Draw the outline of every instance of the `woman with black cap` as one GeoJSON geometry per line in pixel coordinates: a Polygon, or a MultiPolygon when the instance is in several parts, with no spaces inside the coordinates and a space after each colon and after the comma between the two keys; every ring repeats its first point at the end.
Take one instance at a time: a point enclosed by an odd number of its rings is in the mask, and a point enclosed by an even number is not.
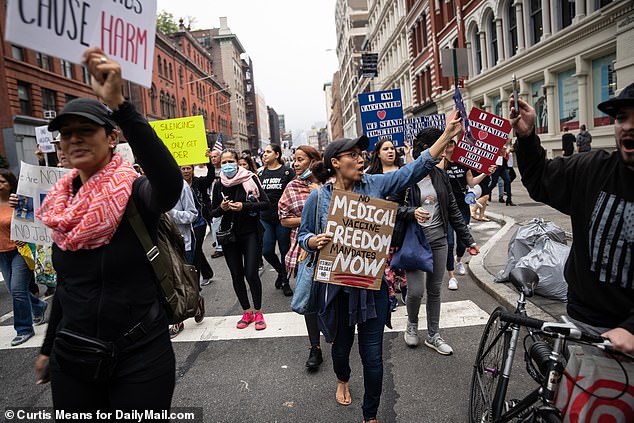
{"type": "Polygon", "coordinates": [[[180,170],[171,154],[141,114],[121,94],[122,79],[120,65],[106,57],[99,48],[85,50],[83,59],[90,72],[94,92],[105,104],[87,98],[70,101],[47,128],[51,131],[60,131],[60,146],[73,169],[55,184],[35,215],[53,230],[53,264],[57,272],[58,283],[46,336],[36,364],[37,384],[52,382],[53,408],[71,412],[151,410],[158,412],[169,411],[175,382],[175,359],[168,332],[168,320],[159,300],[158,285],[145,251],[124,214],[129,201],[133,201],[152,238],[156,243],[159,216],[173,207],[179,198],[183,182],[180,170]],[[122,129],[146,175],[140,177],[131,164],[114,151],[117,140],[116,125],[122,129]]]}
{"type": "MultiPolygon", "coordinates": [[[[382,353],[383,327],[389,323],[388,290],[384,279],[378,291],[327,284],[319,284],[318,308],[319,326],[327,342],[333,342],[331,353],[337,381],[336,400],[340,405],[349,405],[352,401],[348,385],[351,371],[349,361],[356,325],[358,329],[359,349],[363,365],[365,393],[362,408],[365,422],[375,422],[382,389],[383,367],[382,353]]],[[[328,172],[321,179],[325,183],[328,177],[335,176],[335,182],[325,184],[321,190],[321,201],[317,205],[318,189],[312,192],[305,203],[298,235],[298,242],[303,249],[314,252],[323,249],[332,239],[332,234],[320,232],[315,226],[315,218],[319,216],[319,227],[324,228],[334,188],[384,199],[389,193],[399,192],[426,176],[436,164],[448,141],[461,131],[461,121],[455,111],[448,120],[446,129],[437,143],[422,153],[417,160],[391,173],[371,175],[363,174],[364,164],[361,152],[368,148],[369,140],[365,135],[357,139],[345,139],[337,140],[328,145],[325,151],[323,165],[328,172]]]]}

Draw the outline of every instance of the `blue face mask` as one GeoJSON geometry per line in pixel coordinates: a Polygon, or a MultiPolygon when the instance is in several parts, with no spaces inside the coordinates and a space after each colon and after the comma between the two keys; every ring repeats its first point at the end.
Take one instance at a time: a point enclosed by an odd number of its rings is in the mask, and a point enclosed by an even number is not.
{"type": "Polygon", "coordinates": [[[235,163],[226,163],[221,165],[221,170],[228,178],[232,178],[237,172],[237,164],[235,163]]]}
{"type": "Polygon", "coordinates": [[[309,178],[312,174],[312,172],[309,167],[303,173],[299,175],[299,178],[303,180],[305,180],[309,178]]]}

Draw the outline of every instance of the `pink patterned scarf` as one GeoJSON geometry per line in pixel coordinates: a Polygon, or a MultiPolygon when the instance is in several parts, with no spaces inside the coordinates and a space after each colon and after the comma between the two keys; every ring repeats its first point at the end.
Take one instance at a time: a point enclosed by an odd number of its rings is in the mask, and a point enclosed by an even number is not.
{"type": "Polygon", "coordinates": [[[92,176],[82,185],[77,194],[73,194],[73,181],[79,174],[78,169],[73,169],[59,180],[49,192],[41,206],[36,212],[36,217],[52,230],[53,241],[63,250],[76,251],[82,249],[95,249],[109,243],[122,219],[129,198],[132,192],[132,185],[138,175],[130,163],[124,160],[119,153],[115,153],[112,160],[102,169],[92,176]]]}
{"type": "Polygon", "coordinates": [[[238,171],[232,178],[228,178],[225,174],[221,172],[221,182],[223,186],[229,187],[237,185],[241,183],[247,195],[252,194],[255,198],[259,199],[260,194],[259,189],[257,184],[253,178],[254,174],[246,169],[238,165],[238,171]]]}

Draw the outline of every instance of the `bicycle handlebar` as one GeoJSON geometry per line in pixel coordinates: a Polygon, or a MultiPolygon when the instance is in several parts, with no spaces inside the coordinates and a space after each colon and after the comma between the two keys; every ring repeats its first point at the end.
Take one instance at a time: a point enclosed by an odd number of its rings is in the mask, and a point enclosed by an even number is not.
{"type": "Polygon", "coordinates": [[[500,313],[500,319],[506,322],[513,323],[539,330],[545,333],[554,333],[563,335],[568,338],[588,343],[595,344],[605,349],[609,349],[610,345],[608,340],[600,336],[586,333],[582,331],[572,323],[567,323],[545,322],[545,321],[518,314],[506,312],[500,313]]]}

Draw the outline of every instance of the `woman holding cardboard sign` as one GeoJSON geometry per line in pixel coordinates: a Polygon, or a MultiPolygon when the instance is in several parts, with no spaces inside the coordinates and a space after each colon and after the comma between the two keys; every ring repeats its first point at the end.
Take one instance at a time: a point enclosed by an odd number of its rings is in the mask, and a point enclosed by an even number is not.
{"type": "MultiPolygon", "coordinates": [[[[348,385],[350,374],[349,357],[354,338],[355,326],[358,326],[359,350],[363,364],[365,393],[362,407],[365,421],[375,423],[382,389],[383,368],[382,351],[384,325],[389,324],[389,314],[387,286],[384,279],[379,290],[372,290],[328,284],[319,284],[318,311],[319,327],[328,342],[332,342],[333,367],[338,380],[335,398],[340,405],[349,405],[352,401],[348,385]]],[[[335,182],[325,184],[321,191],[321,202],[317,205],[317,190],[312,192],[305,203],[298,235],[298,241],[301,247],[309,251],[322,250],[332,239],[332,234],[322,232],[326,222],[333,189],[339,189],[378,198],[385,198],[389,193],[399,192],[421,179],[430,172],[443,152],[447,142],[461,131],[461,119],[453,112],[441,139],[415,161],[396,171],[384,174],[368,175],[363,172],[364,164],[361,152],[368,148],[369,140],[364,136],[354,139],[339,139],[328,145],[325,152],[323,166],[326,171],[322,182],[326,182],[326,177],[335,176],[335,182]],[[316,212],[320,227],[315,227],[316,212]]]]}

